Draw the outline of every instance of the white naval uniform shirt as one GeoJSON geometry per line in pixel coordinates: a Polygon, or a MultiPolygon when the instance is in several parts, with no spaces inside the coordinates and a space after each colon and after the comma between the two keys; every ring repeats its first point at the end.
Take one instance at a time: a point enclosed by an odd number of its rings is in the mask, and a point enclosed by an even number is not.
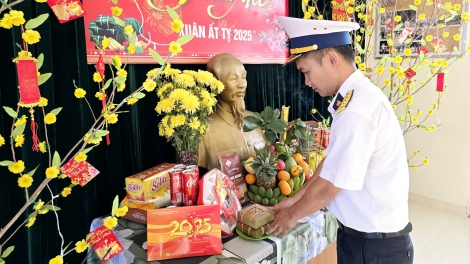
{"type": "Polygon", "coordinates": [[[403,229],[409,221],[408,216],[408,204],[409,174],[404,139],[398,121],[389,101],[380,89],[372,84],[358,69],[343,83],[338,92],[344,97],[348,91],[353,90],[353,96],[345,109],[337,114],[333,108],[337,95],[332,101],[328,109],[332,114],[333,120],[331,127],[330,140],[320,177],[329,181],[341,189],[338,194],[327,207],[343,225],[364,232],[396,232],[403,229]]]}

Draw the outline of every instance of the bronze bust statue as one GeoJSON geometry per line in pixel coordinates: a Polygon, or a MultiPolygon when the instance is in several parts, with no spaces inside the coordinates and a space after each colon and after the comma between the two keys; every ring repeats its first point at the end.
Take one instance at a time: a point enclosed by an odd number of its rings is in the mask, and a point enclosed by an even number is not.
{"type": "Polygon", "coordinates": [[[250,132],[243,132],[243,118],[248,115],[252,115],[252,112],[245,110],[245,104],[244,99],[247,86],[246,71],[242,63],[231,54],[223,53],[215,56],[210,59],[207,65],[207,71],[211,72],[214,76],[224,84],[225,88],[223,92],[217,97],[217,103],[215,112],[208,116],[211,118],[208,130],[204,136],[198,150],[198,165],[209,170],[216,168],[220,169],[219,157],[228,153],[235,152],[239,155],[240,159],[246,159],[254,151],[254,147],[260,148],[264,147],[266,141],[261,130],[257,129],[250,132]]]}

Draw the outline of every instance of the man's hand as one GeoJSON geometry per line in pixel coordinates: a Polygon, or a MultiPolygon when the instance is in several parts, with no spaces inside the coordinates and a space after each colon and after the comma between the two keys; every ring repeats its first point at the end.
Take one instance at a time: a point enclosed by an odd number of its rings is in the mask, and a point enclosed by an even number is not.
{"type": "Polygon", "coordinates": [[[288,208],[294,205],[297,200],[292,197],[288,198],[285,198],[279,203],[272,207],[270,208],[276,213],[283,209],[288,208]]]}
{"type": "MultiPolygon", "coordinates": [[[[275,219],[269,226],[267,233],[273,236],[278,236],[276,235],[281,234],[281,238],[284,238],[291,229],[294,228],[297,223],[296,219],[292,218],[289,208],[285,208],[278,210],[275,214],[275,219]]],[[[278,204],[279,206],[282,202],[278,204]]],[[[283,201],[286,200],[285,198],[283,201]]]]}

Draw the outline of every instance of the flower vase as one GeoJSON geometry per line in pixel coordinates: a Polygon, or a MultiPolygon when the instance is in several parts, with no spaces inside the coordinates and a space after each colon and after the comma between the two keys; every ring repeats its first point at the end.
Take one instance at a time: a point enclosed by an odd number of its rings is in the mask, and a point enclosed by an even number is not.
{"type": "Polygon", "coordinates": [[[177,151],[179,150],[176,151],[176,156],[177,164],[192,165],[197,165],[198,159],[198,149],[194,149],[196,150],[177,151]]]}

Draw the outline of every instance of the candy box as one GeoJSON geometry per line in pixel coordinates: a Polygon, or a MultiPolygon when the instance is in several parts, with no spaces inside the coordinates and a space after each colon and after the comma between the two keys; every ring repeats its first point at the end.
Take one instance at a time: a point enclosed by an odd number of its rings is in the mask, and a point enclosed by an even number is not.
{"type": "Polygon", "coordinates": [[[135,200],[130,199],[126,197],[121,201],[121,207],[126,206],[128,207],[128,212],[122,218],[126,219],[143,224],[147,224],[147,211],[160,208],[165,207],[170,204],[170,193],[168,189],[163,196],[154,199],[147,202],[135,200]]]}
{"type": "Polygon", "coordinates": [[[177,164],[162,163],[162,164],[128,177],[125,180],[127,197],[134,200],[147,201],[160,197],[169,189],[169,175],[168,171],[172,169],[177,164]]]}
{"type": "Polygon", "coordinates": [[[148,220],[147,227],[147,251],[148,261],[190,257],[196,256],[213,255],[222,253],[222,247],[220,223],[220,205],[208,205],[206,206],[196,206],[178,207],[150,210],[147,213],[148,220]]]}
{"type": "Polygon", "coordinates": [[[266,207],[257,204],[253,204],[253,205],[246,207],[239,211],[237,217],[237,221],[254,229],[257,229],[273,221],[274,219],[274,212],[270,209],[266,207]]]}

